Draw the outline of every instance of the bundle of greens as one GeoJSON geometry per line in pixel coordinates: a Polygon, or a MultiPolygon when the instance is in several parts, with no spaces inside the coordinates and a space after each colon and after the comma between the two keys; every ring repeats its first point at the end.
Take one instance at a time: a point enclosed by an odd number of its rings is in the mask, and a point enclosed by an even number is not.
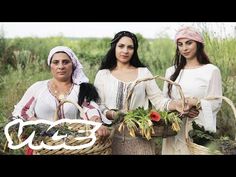
{"type": "Polygon", "coordinates": [[[216,151],[220,151],[221,153],[226,155],[233,154],[235,155],[236,153],[236,141],[232,140],[228,137],[227,136],[223,137],[220,137],[215,133],[208,131],[206,131],[204,127],[199,125],[194,121],[192,123],[192,127],[193,129],[189,131],[189,137],[192,138],[193,142],[200,145],[208,147],[212,152],[216,151]]]}
{"type": "Polygon", "coordinates": [[[146,110],[142,107],[138,107],[137,109],[130,111],[128,111],[126,115],[125,114],[124,119],[120,125],[118,130],[121,131],[126,126],[128,128],[129,132],[132,137],[135,137],[137,132],[138,132],[144,137],[149,140],[150,139],[151,139],[152,134],[155,134],[154,130],[154,126],[158,126],[167,125],[171,126],[172,129],[177,132],[180,130],[180,125],[183,121],[179,118],[177,113],[173,112],[157,111],[153,109],[150,109],[146,110]]]}
{"type": "Polygon", "coordinates": [[[206,146],[213,141],[213,140],[217,138],[217,137],[216,133],[210,132],[211,131],[206,131],[204,127],[199,125],[194,121],[192,123],[192,127],[193,129],[189,131],[189,136],[193,141],[194,143],[204,146],[206,146]]]}

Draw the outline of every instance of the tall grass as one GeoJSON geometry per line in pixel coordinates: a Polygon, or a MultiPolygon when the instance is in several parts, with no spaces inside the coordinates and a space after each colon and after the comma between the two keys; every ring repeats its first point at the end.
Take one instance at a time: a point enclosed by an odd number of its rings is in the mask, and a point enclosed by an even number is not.
{"type": "MultiPolygon", "coordinates": [[[[30,85],[39,80],[49,79],[51,76],[46,62],[47,56],[51,48],[58,45],[65,45],[73,49],[84,67],[84,70],[92,83],[102,59],[109,47],[111,38],[95,39],[96,38],[87,39],[69,39],[62,36],[50,38],[22,38],[6,39],[0,35],[0,67],[1,71],[0,80],[0,120],[4,120],[10,116],[15,104],[16,104],[30,85]]],[[[236,103],[236,97],[235,92],[236,88],[235,84],[236,80],[236,41],[234,38],[218,39],[213,35],[206,31],[204,34],[206,52],[209,56],[213,64],[215,64],[220,68],[223,82],[223,93],[235,103],[236,103]]],[[[138,35],[140,47],[138,52],[141,60],[147,65],[154,75],[158,74],[164,76],[166,69],[172,65],[175,51],[175,44],[169,37],[162,37],[152,40],[145,39],[139,33],[138,35]]],[[[228,106],[224,104],[223,107],[218,115],[218,129],[221,134],[228,134],[233,137],[234,127],[234,122],[232,112],[228,106]]],[[[157,81],[161,89],[163,85],[163,81],[157,81]]]]}
{"type": "Polygon", "coordinates": [[[43,72],[40,68],[41,63],[35,63],[31,65],[27,64],[25,68],[23,69],[19,66],[16,71],[14,68],[9,68],[9,74],[2,77],[1,78],[1,83],[2,87],[0,95],[1,100],[0,105],[1,110],[0,113],[0,120],[6,119],[6,118],[10,117],[15,105],[20,99],[23,95],[27,88],[35,82],[41,80],[42,80],[50,78],[50,74],[49,70],[44,70],[43,72]]]}

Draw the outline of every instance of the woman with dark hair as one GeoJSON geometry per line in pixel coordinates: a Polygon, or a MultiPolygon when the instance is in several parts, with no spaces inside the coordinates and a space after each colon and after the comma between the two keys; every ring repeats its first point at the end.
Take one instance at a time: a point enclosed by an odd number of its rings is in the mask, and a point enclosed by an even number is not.
{"type": "MultiPolygon", "coordinates": [[[[175,37],[175,41],[177,46],[176,53],[174,59],[174,66],[167,69],[165,77],[173,81],[178,83],[181,87],[188,103],[188,105],[192,106],[195,110],[199,111],[199,115],[189,121],[183,118],[184,124],[181,129],[176,136],[163,139],[162,154],[190,154],[186,143],[185,136],[185,124],[188,123],[187,127],[189,130],[192,129],[192,122],[193,120],[198,124],[202,126],[209,131],[216,132],[216,115],[219,110],[221,106],[222,100],[211,100],[211,101],[203,99],[209,96],[222,96],[222,89],[221,74],[219,68],[211,63],[209,59],[204,50],[204,41],[202,35],[195,29],[191,27],[185,27],[180,29],[177,33],[175,37]]],[[[176,86],[166,83],[165,82],[163,90],[166,98],[180,99],[176,86]]]]}
{"type": "MultiPolygon", "coordinates": [[[[100,67],[100,69],[96,75],[94,84],[98,91],[101,101],[100,108],[102,112],[108,119],[113,120],[117,112],[115,111],[124,111],[125,107],[125,101],[133,83],[137,80],[153,76],[147,67],[144,66],[141,62],[138,55],[138,41],[136,35],[128,31],[121,31],[115,35],[111,42],[111,47],[107,53],[100,67]]],[[[148,110],[149,100],[157,110],[178,110],[180,113],[183,109],[180,101],[173,101],[168,98],[164,98],[161,91],[154,80],[141,82],[134,88],[129,105],[129,109],[133,110],[139,107],[142,107],[148,110]]],[[[117,131],[115,131],[112,147],[112,154],[155,154],[155,143],[152,139],[148,141],[143,138],[130,136],[126,129],[124,134],[117,131]],[[124,135],[125,137],[125,141],[123,141],[124,135]]]]}
{"type": "MultiPolygon", "coordinates": [[[[19,102],[15,106],[12,116],[20,118],[24,120],[30,120],[45,119],[50,121],[54,121],[54,114],[61,101],[64,99],[72,101],[79,104],[83,109],[88,120],[99,122],[107,121],[102,116],[100,112],[99,107],[96,103],[98,100],[98,94],[94,86],[88,83],[88,79],[84,73],[83,68],[77,57],[73,51],[69,48],[65,46],[57,46],[50,50],[47,60],[47,63],[50,68],[52,78],[48,80],[39,81],[30,86],[25,93],[19,102]]],[[[58,119],[68,118],[69,119],[75,119],[79,118],[79,112],[75,105],[66,103],[59,107],[61,108],[58,111],[58,119]]],[[[106,136],[110,133],[106,126],[101,126],[97,133],[101,136],[106,136]]]]}

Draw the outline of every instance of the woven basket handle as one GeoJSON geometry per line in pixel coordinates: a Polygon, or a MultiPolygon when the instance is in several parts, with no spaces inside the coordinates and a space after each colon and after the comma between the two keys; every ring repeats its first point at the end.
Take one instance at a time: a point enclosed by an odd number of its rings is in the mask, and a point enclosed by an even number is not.
{"type": "MultiPolygon", "coordinates": [[[[212,96],[210,97],[206,97],[203,99],[207,100],[211,100],[222,99],[227,103],[228,103],[233,111],[235,119],[236,122],[236,109],[233,102],[228,98],[224,96],[212,96]]],[[[188,128],[189,118],[187,118],[185,128],[185,136],[187,141],[191,141],[190,140],[188,132],[189,130],[188,128]]],[[[236,134],[235,136],[235,141],[236,139],[236,134]]]]}
{"type": "MultiPolygon", "coordinates": [[[[57,108],[55,113],[54,114],[54,119],[55,121],[58,120],[58,112],[61,106],[65,103],[71,103],[75,106],[77,107],[77,108],[80,112],[80,117],[84,119],[88,119],[87,118],[81,106],[80,106],[76,103],[72,101],[68,100],[64,100],[66,99],[62,100],[61,99],[60,103],[57,108]]],[[[115,129],[113,128],[111,128],[111,132],[109,136],[107,137],[111,139],[112,139],[112,138],[114,134],[115,129]]],[[[88,129],[89,129],[89,125],[86,124],[85,128],[88,129]]]]}
{"type": "Polygon", "coordinates": [[[54,114],[54,121],[58,120],[58,113],[61,106],[65,103],[70,103],[77,107],[77,108],[80,112],[80,117],[84,119],[86,119],[86,116],[81,106],[80,106],[76,103],[72,101],[64,99],[62,99],[57,107],[57,108],[54,114]]]}
{"type": "Polygon", "coordinates": [[[153,77],[150,77],[137,80],[134,84],[132,88],[131,88],[125,101],[124,107],[125,105],[125,111],[128,111],[129,109],[129,103],[133,92],[136,85],[140,83],[140,82],[147,81],[155,79],[158,79],[166,81],[171,84],[176,86],[177,87],[181,98],[182,104],[182,108],[184,108],[185,99],[181,86],[175,82],[174,82],[169,79],[167,79],[161,76],[157,75],[153,77]]]}

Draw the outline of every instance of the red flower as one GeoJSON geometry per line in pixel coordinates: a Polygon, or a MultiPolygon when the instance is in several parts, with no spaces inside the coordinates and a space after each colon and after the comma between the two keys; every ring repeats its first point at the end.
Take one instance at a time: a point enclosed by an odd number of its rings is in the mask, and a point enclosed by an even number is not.
{"type": "Polygon", "coordinates": [[[33,149],[31,149],[31,148],[27,146],[25,149],[25,154],[28,155],[33,155],[33,149]]]}
{"type": "Polygon", "coordinates": [[[161,118],[160,114],[157,112],[152,111],[150,114],[150,117],[152,121],[158,122],[161,118]]]}

